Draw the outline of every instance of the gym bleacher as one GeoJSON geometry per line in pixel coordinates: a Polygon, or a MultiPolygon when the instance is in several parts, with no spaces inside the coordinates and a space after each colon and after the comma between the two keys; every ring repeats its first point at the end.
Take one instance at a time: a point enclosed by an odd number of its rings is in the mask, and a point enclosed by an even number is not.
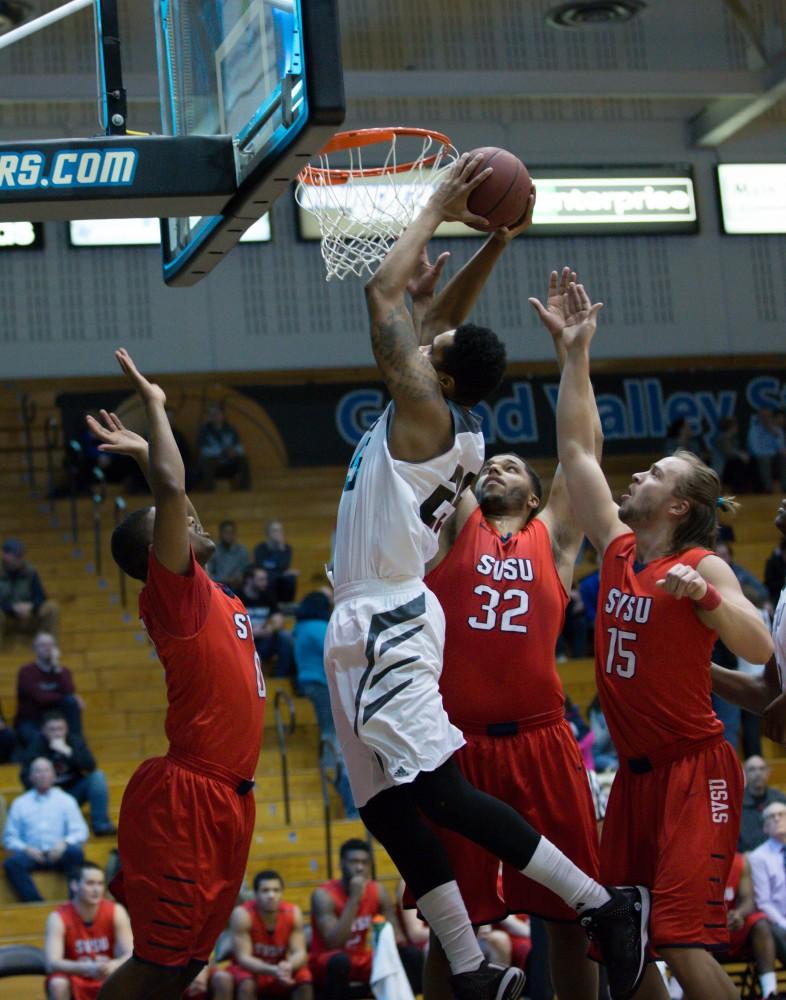
{"type": "MultiPolygon", "coordinates": [[[[121,603],[118,573],[110,557],[109,538],[113,522],[113,487],[100,505],[101,574],[95,570],[94,500],[83,496],[77,502],[78,543],[72,540],[69,500],[56,500],[53,513],[46,498],[46,454],[42,429],[48,416],[60,420],[53,386],[27,392],[37,408],[30,450],[26,449],[18,395],[8,386],[0,395],[0,426],[2,535],[22,538],[27,546],[26,559],[39,570],[49,596],[58,601],[61,609],[60,644],[63,663],[73,671],[76,687],[86,704],[83,717],[85,736],[109,782],[111,815],[116,823],[124,786],[141,760],[166,751],[164,731],[165,693],[160,664],[136,617],[137,582],[128,579],[126,607],[121,603]],[[36,485],[29,485],[31,455],[36,485]]],[[[265,739],[256,778],[257,822],[248,865],[248,883],[256,870],[270,866],[280,871],[286,882],[286,897],[308,911],[311,890],[328,877],[324,809],[318,763],[318,737],[311,703],[295,696],[289,680],[269,679],[265,739]],[[287,739],[291,820],[286,822],[274,704],[279,689],[294,697],[295,727],[287,739]]],[[[192,497],[205,525],[214,533],[219,521],[229,516],[237,522],[239,539],[251,548],[261,538],[266,519],[282,518],[300,571],[299,594],[322,584],[344,469],[337,467],[299,469],[280,467],[255,475],[252,493],[230,492],[228,487],[192,497]]],[[[0,879],[0,947],[15,944],[42,946],[45,920],[52,907],[67,896],[64,876],[41,871],[33,876],[46,902],[38,904],[17,904],[5,879],[0,879]]],[[[772,520],[777,503],[773,496],[744,497],[742,513],[735,519],[735,560],[759,575],[776,539],[772,520]]],[[[8,720],[14,716],[16,672],[30,657],[29,637],[17,636],[0,653],[0,700],[8,720]]],[[[566,692],[584,713],[595,692],[593,660],[575,659],[557,664],[566,692]]],[[[337,847],[348,836],[365,835],[360,821],[343,821],[340,799],[331,791],[333,866],[337,874],[337,847]]],[[[6,1000],[25,1000],[43,995],[40,977],[4,978],[1,993],[6,1000]]],[[[615,456],[607,461],[610,478],[620,488],[629,481],[630,472],[651,456],[615,456]]],[[[0,765],[0,792],[9,803],[21,791],[17,764],[0,765]]],[[[764,739],[765,753],[773,768],[773,784],[786,788],[786,758],[778,747],[764,739]]],[[[84,856],[105,866],[115,845],[114,838],[90,839],[84,856]]],[[[374,845],[378,877],[393,891],[397,880],[393,865],[379,845],[374,845]]],[[[537,459],[533,464],[548,482],[553,463],[537,459]]],[[[750,972],[742,963],[736,967],[738,978],[750,972]]]]}

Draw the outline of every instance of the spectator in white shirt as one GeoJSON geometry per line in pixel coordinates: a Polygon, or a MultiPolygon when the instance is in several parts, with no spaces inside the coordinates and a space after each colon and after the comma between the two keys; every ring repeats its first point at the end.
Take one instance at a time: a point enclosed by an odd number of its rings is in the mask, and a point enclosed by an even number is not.
{"type": "Polygon", "coordinates": [[[82,864],[83,858],[82,848],[88,837],[88,828],[74,798],[54,786],[55,772],[50,760],[38,757],[30,766],[31,789],[14,800],[9,811],[3,835],[3,844],[9,854],[3,865],[7,877],[21,902],[43,901],[31,876],[32,871],[44,869],[68,872],[82,864]]]}
{"type": "Polygon", "coordinates": [[[751,869],[756,906],[765,913],[771,925],[779,959],[783,962],[786,958],[786,803],[774,802],[765,808],[762,814],[763,825],[767,840],[748,855],[751,869]]]}

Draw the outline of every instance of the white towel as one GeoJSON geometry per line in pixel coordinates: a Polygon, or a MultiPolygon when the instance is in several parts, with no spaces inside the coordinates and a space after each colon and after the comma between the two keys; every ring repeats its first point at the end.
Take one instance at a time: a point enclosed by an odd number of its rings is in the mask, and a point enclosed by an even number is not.
{"type": "Polygon", "coordinates": [[[414,996],[400,959],[391,923],[385,923],[377,935],[373,953],[373,959],[371,975],[371,986],[376,1000],[415,1000],[414,996]]]}

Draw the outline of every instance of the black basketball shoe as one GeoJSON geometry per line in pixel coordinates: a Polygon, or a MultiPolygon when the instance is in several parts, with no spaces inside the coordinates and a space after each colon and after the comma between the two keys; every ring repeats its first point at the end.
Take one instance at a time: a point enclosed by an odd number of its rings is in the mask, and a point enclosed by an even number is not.
{"type": "Polygon", "coordinates": [[[525,973],[520,969],[512,967],[508,968],[484,962],[477,970],[451,976],[451,984],[456,1000],[516,1000],[521,996],[525,982],[525,973]]]}
{"type": "Polygon", "coordinates": [[[633,996],[641,981],[645,968],[648,937],[648,924],[650,908],[650,895],[647,888],[640,886],[606,887],[612,898],[601,907],[585,912],[581,918],[581,923],[590,938],[598,947],[607,971],[612,1000],[628,1000],[633,996]]]}

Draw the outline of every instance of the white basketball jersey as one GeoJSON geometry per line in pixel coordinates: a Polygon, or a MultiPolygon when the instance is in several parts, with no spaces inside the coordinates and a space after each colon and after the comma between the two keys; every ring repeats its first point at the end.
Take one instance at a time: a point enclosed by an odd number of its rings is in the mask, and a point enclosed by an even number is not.
{"type": "Polygon", "coordinates": [[[455,403],[447,402],[453,419],[454,439],[452,447],[445,453],[421,463],[412,463],[393,459],[386,443],[395,405],[390,403],[358,444],[350,464],[339,507],[332,580],[337,587],[363,579],[423,578],[426,564],[437,552],[439,530],[453,513],[461,495],[483,464],[484,444],[478,418],[455,403]]]}
{"type": "Polygon", "coordinates": [[[772,633],[776,660],[782,690],[786,691],[786,586],[782,591],[774,616],[772,633]]]}

